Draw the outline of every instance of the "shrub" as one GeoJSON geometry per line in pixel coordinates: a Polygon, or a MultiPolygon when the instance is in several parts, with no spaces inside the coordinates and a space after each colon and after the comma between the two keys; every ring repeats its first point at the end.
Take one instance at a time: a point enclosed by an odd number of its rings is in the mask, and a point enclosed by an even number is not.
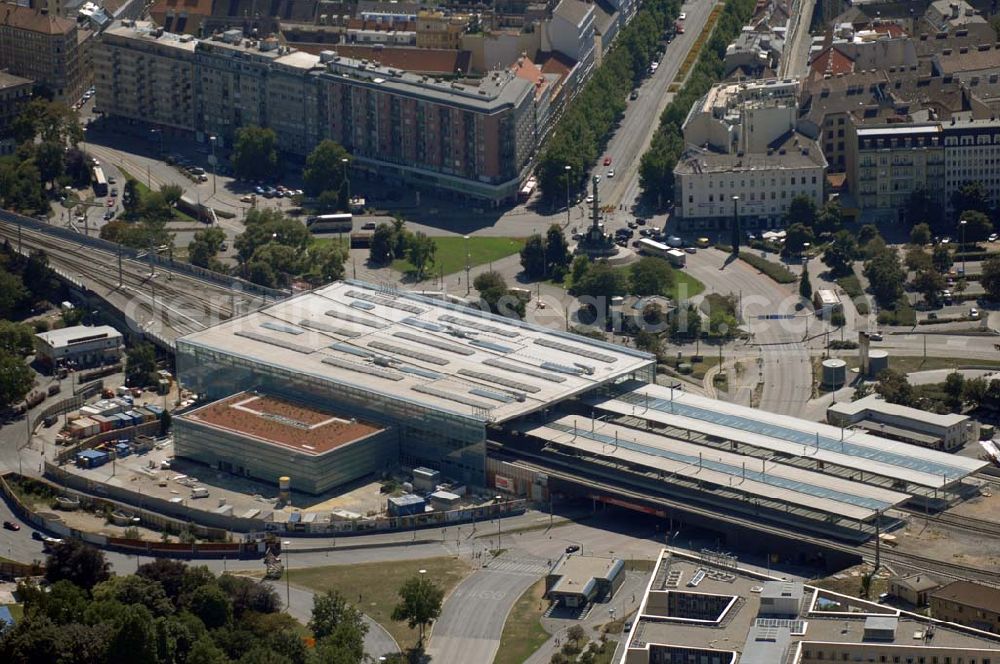
{"type": "Polygon", "coordinates": [[[783,265],[768,260],[751,253],[741,252],[739,256],[741,260],[749,264],[778,283],[783,284],[789,284],[798,281],[797,277],[783,265]]]}

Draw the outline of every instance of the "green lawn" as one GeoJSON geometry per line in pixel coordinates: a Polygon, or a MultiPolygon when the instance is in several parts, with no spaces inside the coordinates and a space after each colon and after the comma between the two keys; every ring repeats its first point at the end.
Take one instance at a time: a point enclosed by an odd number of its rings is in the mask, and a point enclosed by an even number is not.
{"type": "Polygon", "coordinates": [[[958,357],[930,357],[924,358],[920,356],[894,356],[889,358],[889,366],[893,369],[905,373],[944,369],[953,369],[966,367],[979,366],[990,368],[1000,367],[1000,360],[965,359],[958,357]]]}
{"type": "MultiPolygon", "coordinates": [[[[124,180],[133,179],[136,183],[136,190],[140,198],[146,195],[151,191],[144,181],[134,177],[119,165],[118,169],[124,180]]],[[[172,208],[172,214],[175,221],[197,221],[195,218],[176,208],[172,208]]],[[[120,192],[124,191],[125,182],[120,182],[114,187],[119,187],[120,192]]]]}
{"type": "Polygon", "coordinates": [[[494,660],[494,664],[519,664],[525,660],[548,640],[550,636],[542,627],[540,620],[549,603],[544,598],[545,580],[541,579],[525,591],[513,606],[505,623],[498,652],[494,660]]]}
{"type": "MultiPolygon", "coordinates": [[[[434,237],[437,248],[434,264],[426,269],[424,278],[429,279],[441,274],[450,275],[464,270],[467,262],[466,255],[468,251],[468,265],[472,267],[494,261],[519,252],[525,244],[524,238],[489,237],[472,237],[467,241],[461,236],[434,237]]],[[[401,272],[415,273],[414,266],[404,259],[396,259],[392,265],[393,269],[401,272]]]]}
{"type": "Polygon", "coordinates": [[[6,606],[9,610],[12,616],[15,621],[20,622],[23,618],[24,613],[24,609],[23,605],[19,604],[7,604],[6,606]]]}
{"type": "Polygon", "coordinates": [[[446,597],[455,586],[470,573],[470,567],[463,561],[450,557],[319,567],[304,569],[295,569],[294,554],[291,561],[290,581],[296,584],[320,592],[330,589],[339,591],[347,600],[385,628],[403,649],[415,647],[418,637],[418,630],[409,628],[406,623],[396,622],[391,619],[393,609],[399,600],[397,592],[404,582],[424,569],[429,578],[444,590],[446,597]]]}
{"type": "Polygon", "coordinates": [[[681,270],[674,270],[675,282],[668,296],[675,301],[679,301],[682,299],[689,299],[699,294],[705,290],[704,284],[689,274],[681,270]]]}
{"type": "Polygon", "coordinates": [[[836,282],[845,292],[854,303],[859,315],[868,315],[870,312],[870,307],[867,300],[864,296],[864,293],[857,275],[852,272],[852,274],[837,279],[836,282]]]}

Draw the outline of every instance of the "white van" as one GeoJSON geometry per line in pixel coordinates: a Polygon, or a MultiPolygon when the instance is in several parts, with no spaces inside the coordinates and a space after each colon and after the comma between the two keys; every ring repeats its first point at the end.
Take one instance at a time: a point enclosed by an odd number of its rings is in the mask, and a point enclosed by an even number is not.
{"type": "Polygon", "coordinates": [[[192,487],[191,497],[192,499],[205,498],[209,496],[209,492],[207,488],[201,487],[192,487]]]}

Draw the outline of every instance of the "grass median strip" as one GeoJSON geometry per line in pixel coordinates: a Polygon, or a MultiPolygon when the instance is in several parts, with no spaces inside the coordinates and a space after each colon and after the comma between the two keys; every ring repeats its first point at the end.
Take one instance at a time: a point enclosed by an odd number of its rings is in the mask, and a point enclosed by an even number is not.
{"type": "Polygon", "coordinates": [[[857,311],[859,315],[868,315],[870,312],[870,307],[866,297],[861,286],[860,280],[852,269],[852,273],[836,280],[836,282],[845,292],[855,305],[857,311]]]}
{"type": "Polygon", "coordinates": [[[544,598],[545,580],[541,579],[527,589],[515,603],[510,612],[505,623],[498,652],[494,660],[494,664],[520,664],[525,661],[551,637],[542,627],[540,622],[548,603],[544,598]]]}
{"type": "Polygon", "coordinates": [[[778,283],[783,284],[789,284],[797,281],[796,275],[783,265],[774,262],[753,254],[740,251],[739,258],[778,283]]]}
{"type": "Polygon", "coordinates": [[[330,566],[296,570],[293,551],[290,575],[291,582],[319,593],[329,590],[339,591],[347,600],[385,628],[403,649],[411,648],[417,644],[418,630],[409,628],[406,623],[392,621],[391,616],[393,609],[399,601],[398,590],[406,580],[418,574],[420,570],[426,570],[427,577],[444,590],[446,597],[456,585],[470,573],[471,569],[465,561],[449,557],[330,566]]]}

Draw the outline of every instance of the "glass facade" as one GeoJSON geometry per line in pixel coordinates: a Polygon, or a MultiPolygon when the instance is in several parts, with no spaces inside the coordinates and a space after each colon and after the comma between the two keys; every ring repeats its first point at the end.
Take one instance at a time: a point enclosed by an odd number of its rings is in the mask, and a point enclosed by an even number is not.
{"type": "Polygon", "coordinates": [[[486,433],[484,421],[471,416],[427,408],[413,401],[345,383],[335,382],[312,375],[292,372],[256,359],[208,349],[178,339],[176,359],[180,383],[204,399],[215,400],[241,391],[257,389],[309,405],[331,409],[376,423],[392,426],[398,435],[400,463],[405,466],[425,466],[439,470],[444,477],[465,484],[485,486],[486,433]]]}

